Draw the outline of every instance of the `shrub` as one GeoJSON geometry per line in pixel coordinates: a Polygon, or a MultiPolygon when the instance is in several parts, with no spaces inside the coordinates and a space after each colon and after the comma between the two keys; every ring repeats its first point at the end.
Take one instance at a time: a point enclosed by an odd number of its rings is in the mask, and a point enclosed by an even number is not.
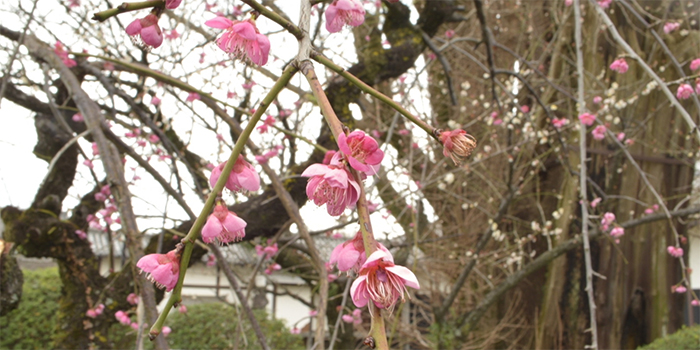
{"type": "Polygon", "coordinates": [[[46,349],[52,342],[52,335],[57,322],[58,301],[61,294],[61,283],[57,267],[32,271],[23,271],[24,279],[22,299],[17,309],[0,318],[0,349],[46,349]]]}
{"type": "Polygon", "coordinates": [[[693,327],[684,327],[676,332],[665,337],[656,339],[655,341],[645,346],[637,348],[640,350],[659,350],[682,349],[700,349],[700,326],[695,326],[693,327]]]}
{"type": "MultiPolygon", "coordinates": [[[[61,283],[57,267],[33,271],[24,271],[24,282],[22,299],[17,309],[0,318],[0,349],[50,349],[57,321],[58,304],[61,294],[61,283]]],[[[234,307],[221,303],[188,305],[188,311],[185,315],[172,310],[166,322],[173,330],[167,339],[172,349],[233,349],[237,331],[238,315],[234,307]]],[[[281,321],[269,320],[263,311],[255,311],[256,316],[271,348],[276,349],[304,349],[301,336],[291,334],[281,321]]],[[[110,329],[109,339],[114,342],[114,349],[133,349],[136,335],[131,327],[116,323],[110,329]]],[[[242,333],[239,339],[238,349],[260,349],[257,339],[246,317],[242,316],[242,333]]],[[[146,339],[145,349],[154,349],[153,344],[146,339]]]]}
{"type": "MultiPolygon", "coordinates": [[[[176,349],[233,349],[236,337],[239,318],[237,311],[231,306],[220,303],[207,303],[188,306],[188,311],[185,315],[173,310],[165,322],[173,331],[167,338],[170,347],[176,349]]],[[[255,313],[271,349],[304,349],[301,337],[290,333],[281,321],[267,319],[267,315],[263,312],[255,310],[255,313]]],[[[115,341],[114,348],[133,348],[136,334],[129,326],[117,324],[110,329],[110,338],[115,341]]],[[[242,326],[242,333],[239,337],[238,349],[261,349],[253,330],[244,314],[241,314],[242,326]]],[[[153,345],[149,341],[145,349],[153,349],[153,345]]]]}

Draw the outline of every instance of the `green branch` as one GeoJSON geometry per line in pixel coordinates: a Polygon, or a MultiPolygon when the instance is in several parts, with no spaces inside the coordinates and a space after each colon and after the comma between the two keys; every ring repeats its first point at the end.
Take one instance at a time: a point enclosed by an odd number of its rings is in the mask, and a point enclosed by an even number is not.
{"type": "Polygon", "coordinates": [[[149,1],[128,3],[123,3],[117,7],[107,10],[95,13],[91,19],[97,21],[102,22],[112,17],[122,13],[134,11],[144,9],[156,7],[164,7],[165,3],[163,0],[153,0],[149,1]]]}

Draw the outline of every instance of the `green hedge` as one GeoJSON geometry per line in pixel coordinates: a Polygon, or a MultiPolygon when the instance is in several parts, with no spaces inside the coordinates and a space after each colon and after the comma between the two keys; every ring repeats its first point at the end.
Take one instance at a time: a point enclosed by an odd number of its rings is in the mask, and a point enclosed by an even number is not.
{"type": "Polygon", "coordinates": [[[52,342],[52,336],[57,320],[58,301],[61,294],[60,288],[61,284],[57,268],[51,268],[33,271],[23,271],[24,279],[22,298],[17,309],[0,318],[0,349],[46,349],[52,342]]]}
{"type": "MultiPolygon", "coordinates": [[[[233,349],[238,329],[238,315],[234,307],[221,303],[208,303],[188,306],[188,311],[185,315],[173,310],[170,314],[165,324],[171,328],[172,332],[167,338],[170,347],[176,349],[233,349]]],[[[268,320],[265,313],[255,310],[256,317],[260,323],[269,345],[273,349],[304,349],[301,337],[290,333],[281,321],[268,320]]],[[[129,326],[117,324],[110,329],[110,337],[115,341],[114,348],[118,349],[127,348],[133,348],[136,334],[129,326]]],[[[242,313],[242,333],[238,341],[238,349],[261,349],[257,339],[247,319],[242,313]]],[[[145,349],[153,349],[153,345],[149,342],[145,349]]]]}
{"type": "Polygon", "coordinates": [[[681,350],[690,349],[700,349],[700,326],[695,326],[693,327],[684,327],[676,332],[665,337],[656,339],[655,341],[645,346],[637,348],[639,350],[673,350],[677,349],[681,350]]]}
{"type": "MultiPolygon", "coordinates": [[[[37,271],[24,271],[23,296],[18,308],[0,318],[0,349],[46,349],[51,347],[54,330],[56,326],[58,303],[61,293],[61,283],[56,267],[37,271]]],[[[165,323],[173,330],[167,338],[170,347],[176,349],[233,349],[238,329],[238,314],[234,308],[221,302],[204,304],[188,305],[188,313],[182,314],[173,309],[165,323]]],[[[273,349],[304,349],[302,337],[291,334],[281,321],[269,320],[263,311],[256,311],[256,315],[267,338],[269,346],[273,349]]],[[[110,329],[109,339],[114,342],[114,349],[133,349],[136,335],[131,327],[116,323],[110,329]]],[[[238,345],[238,349],[260,349],[257,339],[246,318],[242,316],[242,331],[238,345]]],[[[153,344],[146,339],[146,349],[153,349],[153,344]]]]}

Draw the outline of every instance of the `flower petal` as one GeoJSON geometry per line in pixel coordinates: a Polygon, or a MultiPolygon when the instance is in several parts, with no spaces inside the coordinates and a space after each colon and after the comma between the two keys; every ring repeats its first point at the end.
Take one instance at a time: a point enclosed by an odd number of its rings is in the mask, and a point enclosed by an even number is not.
{"type": "Polygon", "coordinates": [[[224,17],[219,16],[213,19],[206,21],[205,24],[206,25],[213,28],[222,29],[226,29],[232,26],[234,22],[224,17]]]}
{"type": "Polygon", "coordinates": [[[361,275],[354,281],[351,287],[351,295],[354,305],[359,308],[363,307],[368,304],[369,296],[367,292],[366,279],[366,275],[361,275]]]}
{"type": "Polygon", "coordinates": [[[420,289],[419,283],[415,275],[412,271],[407,268],[403,266],[395,265],[396,266],[391,266],[384,268],[388,271],[400,277],[404,280],[406,286],[411,287],[415,289],[420,289]]]}

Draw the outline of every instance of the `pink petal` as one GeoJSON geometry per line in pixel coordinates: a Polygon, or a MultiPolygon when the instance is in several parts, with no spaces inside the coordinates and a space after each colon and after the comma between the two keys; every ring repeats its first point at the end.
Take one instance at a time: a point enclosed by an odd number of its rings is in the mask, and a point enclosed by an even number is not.
{"type": "Polygon", "coordinates": [[[348,10],[352,10],[358,5],[353,2],[355,1],[347,0],[339,0],[333,5],[336,7],[341,10],[348,11],[348,10]]]}
{"type": "Polygon", "coordinates": [[[342,133],[338,135],[337,143],[341,152],[342,152],[346,155],[351,155],[352,153],[351,149],[349,147],[347,142],[348,136],[347,136],[343,133],[342,133]]]}
{"type": "Polygon", "coordinates": [[[377,261],[381,259],[388,262],[394,263],[393,258],[393,257],[389,252],[381,250],[377,250],[370,255],[367,260],[363,265],[362,267],[368,267],[372,265],[377,261]]]}
{"type": "Polygon", "coordinates": [[[233,213],[228,213],[223,223],[222,223],[225,228],[230,232],[237,232],[244,229],[247,225],[247,224],[244,220],[237,216],[232,214],[233,213]]]}
{"type": "Polygon", "coordinates": [[[251,42],[253,48],[252,52],[247,52],[253,62],[254,63],[261,66],[267,64],[270,48],[270,44],[269,40],[265,35],[261,34],[256,34],[257,40],[251,42]]]}
{"type": "Polygon", "coordinates": [[[366,275],[361,275],[354,281],[351,287],[351,296],[354,304],[359,308],[364,307],[368,303],[369,297],[367,292],[366,279],[366,275]]]}
{"type": "Polygon", "coordinates": [[[338,32],[343,29],[344,22],[338,18],[338,7],[332,5],[327,8],[325,12],[326,22],[326,28],[330,33],[334,33],[338,32]]]}
{"type": "Polygon", "coordinates": [[[348,184],[348,173],[343,169],[333,169],[324,175],[324,179],[333,187],[343,188],[343,189],[347,188],[348,184]]]}
{"type": "Polygon", "coordinates": [[[244,39],[253,41],[257,39],[257,33],[254,26],[250,22],[246,21],[241,22],[237,23],[232,26],[232,31],[236,33],[244,39]]]}
{"type": "Polygon", "coordinates": [[[210,215],[207,220],[207,221],[201,231],[202,239],[205,243],[209,243],[215,240],[215,239],[223,230],[223,226],[220,220],[213,215],[210,215]]]}
{"type": "Polygon", "coordinates": [[[316,163],[311,165],[306,169],[304,171],[301,175],[302,177],[306,177],[323,176],[329,172],[331,170],[329,166],[322,164],[316,163]]]}
{"type": "Polygon", "coordinates": [[[220,177],[222,172],[222,170],[225,164],[225,162],[224,162],[213,169],[210,176],[210,184],[212,188],[214,188],[216,183],[220,177]]]}
{"type": "Polygon", "coordinates": [[[125,30],[128,35],[133,36],[138,35],[141,31],[142,27],[140,21],[140,19],[136,19],[127,26],[125,30]]]}
{"type": "Polygon", "coordinates": [[[359,161],[353,157],[352,156],[348,156],[348,161],[352,168],[362,172],[366,172],[370,171],[370,167],[367,165],[359,161]]]}
{"type": "Polygon", "coordinates": [[[230,20],[224,17],[219,16],[213,19],[206,21],[205,24],[206,25],[213,28],[222,29],[226,29],[232,26],[233,22],[230,20]]]}
{"type": "Polygon", "coordinates": [[[182,0],[166,0],[166,5],[165,5],[167,9],[175,9],[181,4],[182,0]]]}
{"type": "Polygon", "coordinates": [[[400,277],[404,280],[406,286],[411,287],[415,289],[420,289],[418,281],[415,275],[412,271],[407,268],[403,266],[395,265],[396,266],[391,266],[384,268],[388,271],[400,277]]]}
{"type": "Polygon", "coordinates": [[[260,188],[260,180],[259,176],[256,171],[250,168],[246,168],[245,170],[238,174],[238,181],[243,188],[250,191],[258,191],[260,188]]]}
{"type": "MultiPolygon", "coordinates": [[[[341,243],[334,248],[330,256],[329,263],[329,264],[333,264],[337,262],[344,247],[344,243],[341,243]]],[[[669,247],[669,254],[671,251],[670,249],[673,247],[669,247]]]]}
{"type": "Polygon", "coordinates": [[[155,48],[159,47],[163,41],[163,36],[159,26],[156,24],[142,29],[141,33],[141,37],[144,43],[155,48]]]}
{"type": "Polygon", "coordinates": [[[146,272],[150,272],[154,270],[160,265],[158,262],[157,258],[157,254],[151,254],[143,256],[137,263],[137,266],[146,272]]]}
{"type": "Polygon", "coordinates": [[[353,244],[349,244],[344,247],[340,253],[338,261],[338,269],[341,271],[347,271],[353,268],[357,262],[360,257],[361,253],[354,248],[353,244]]]}

